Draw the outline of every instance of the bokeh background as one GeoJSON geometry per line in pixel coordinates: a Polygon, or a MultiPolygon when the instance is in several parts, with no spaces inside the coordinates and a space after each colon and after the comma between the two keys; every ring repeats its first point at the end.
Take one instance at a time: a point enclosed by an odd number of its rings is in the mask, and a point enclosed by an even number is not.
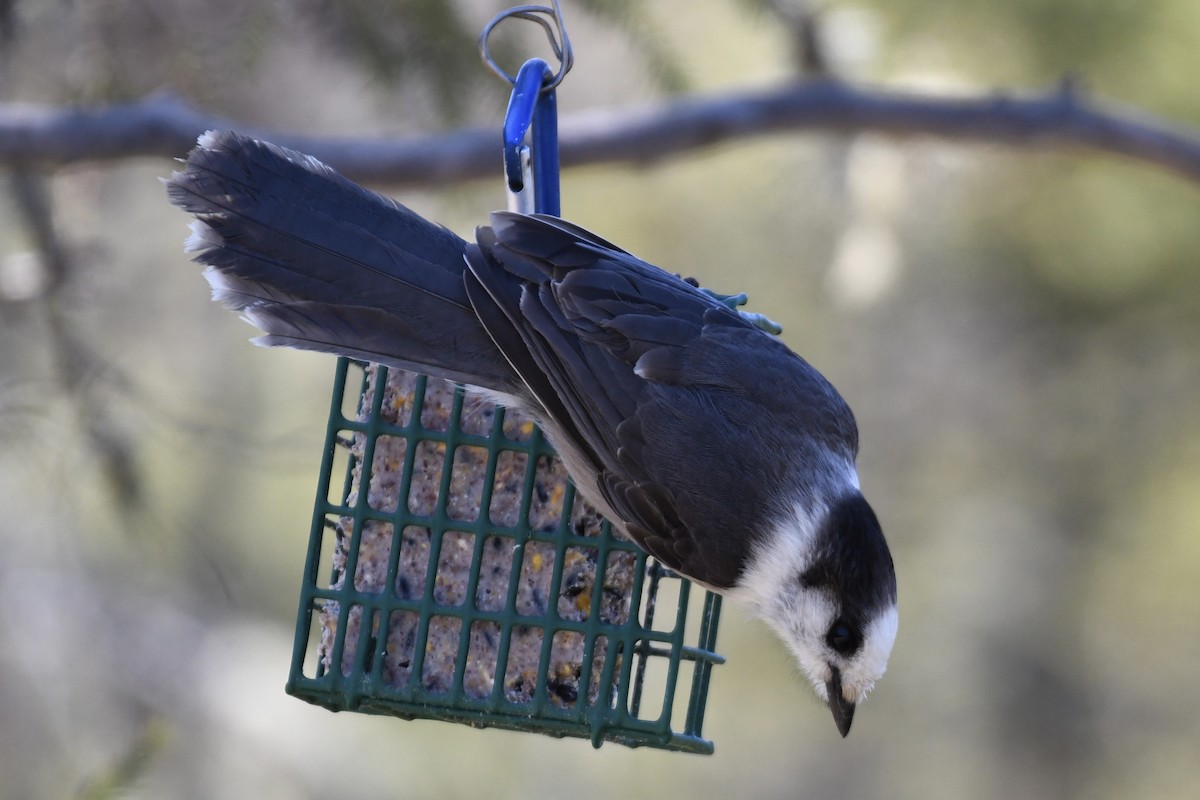
{"type": "MultiPolygon", "coordinates": [[[[250,329],[210,302],[198,269],[180,253],[187,220],[167,204],[158,180],[173,164],[152,159],[0,174],[0,797],[261,798],[683,797],[944,798],[1195,798],[1200,774],[1200,186],[1147,166],[1084,154],[859,135],[787,134],[735,143],[653,164],[572,169],[563,176],[564,214],[650,260],[728,291],[748,291],[754,309],[784,323],[786,340],[830,377],[856,410],[862,434],[861,478],[891,540],[900,582],[901,630],[890,668],[844,742],[768,631],[727,605],[706,728],[718,750],[707,758],[324,711],[283,695],[333,362],[325,357],[249,347],[250,329]],[[41,202],[55,226],[39,237],[26,212],[41,202]]],[[[791,80],[816,61],[837,76],[943,95],[1009,87],[1043,89],[1072,73],[1094,92],[1200,128],[1194,53],[1200,52],[1200,6],[1191,0],[827,0],[599,0],[566,2],[577,65],[558,95],[564,112],[650,103],[675,93],[735,90],[791,80]],[[816,8],[821,59],[804,58],[787,12],[816,8]]],[[[131,101],[168,86],[212,112],[261,127],[312,134],[416,134],[500,121],[506,88],[479,66],[473,40],[498,0],[281,0],[251,4],[226,0],[7,0],[0,4],[0,100],[57,104],[131,101]]],[[[464,234],[504,201],[498,169],[495,180],[417,190],[377,186],[464,234]]],[[[516,65],[527,43],[506,33],[516,65]]]]}

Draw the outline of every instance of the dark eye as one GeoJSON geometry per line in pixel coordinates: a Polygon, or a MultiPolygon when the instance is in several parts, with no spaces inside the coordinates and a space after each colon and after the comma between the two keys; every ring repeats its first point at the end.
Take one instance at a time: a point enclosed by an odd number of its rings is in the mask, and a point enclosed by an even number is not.
{"type": "Polygon", "coordinates": [[[827,633],[827,642],[834,651],[844,656],[848,656],[855,652],[861,645],[861,636],[843,620],[837,620],[827,633]]]}

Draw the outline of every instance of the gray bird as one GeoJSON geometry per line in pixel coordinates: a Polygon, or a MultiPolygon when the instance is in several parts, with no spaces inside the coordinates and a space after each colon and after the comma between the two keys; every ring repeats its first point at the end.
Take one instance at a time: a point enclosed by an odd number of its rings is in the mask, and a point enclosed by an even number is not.
{"type": "Polygon", "coordinates": [[[170,201],[195,216],[186,248],[205,269],[215,297],[266,333],[255,343],[328,352],[433,375],[476,387],[535,418],[562,457],[579,491],[645,551],[676,571],[748,607],[783,639],[845,736],[857,706],[884,672],[898,626],[894,566],[877,518],[860,491],[855,462],[859,438],[852,413],[832,385],[807,362],[714,297],[576,226],[555,217],[497,212],[470,243],[382,195],[367,191],[309,156],[228,132],[209,132],[167,183],[170,201]]]}

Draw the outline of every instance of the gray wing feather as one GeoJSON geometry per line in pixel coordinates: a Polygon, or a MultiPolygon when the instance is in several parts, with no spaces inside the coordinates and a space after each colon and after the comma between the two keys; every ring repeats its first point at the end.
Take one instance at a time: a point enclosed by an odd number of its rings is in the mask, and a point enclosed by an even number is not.
{"type": "MultiPolygon", "coordinates": [[[[789,471],[806,456],[822,457],[818,442],[852,461],[857,437],[849,409],[819,373],[783,345],[690,284],[556,219],[497,213],[490,229],[482,229],[469,262],[473,277],[488,288],[487,297],[501,307],[506,329],[499,334],[480,311],[485,325],[520,375],[536,376],[526,383],[597,477],[595,486],[580,488],[599,494],[637,543],[668,565],[717,588],[733,586],[764,521],[787,512],[765,487],[786,485],[778,473],[789,471]],[[719,485],[722,496],[738,498],[739,508],[722,507],[713,500],[719,485]],[[796,430],[776,430],[780,420],[796,419],[796,430]],[[519,294],[511,291],[513,277],[521,283],[519,294]]],[[[804,470],[785,477],[803,486],[804,470]]]]}

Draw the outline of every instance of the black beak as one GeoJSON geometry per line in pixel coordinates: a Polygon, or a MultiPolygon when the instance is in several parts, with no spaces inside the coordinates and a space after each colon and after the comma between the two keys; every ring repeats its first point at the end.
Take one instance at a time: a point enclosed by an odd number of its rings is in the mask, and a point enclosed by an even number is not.
{"type": "Polygon", "coordinates": [[[838,668],[833,668],[831,677],[827,685],[828,703],[838,730],[843,737],[847,736],[850,730],[856,706],[851,702],[845,700],[842,693],[841,676],[838,668]]]}

